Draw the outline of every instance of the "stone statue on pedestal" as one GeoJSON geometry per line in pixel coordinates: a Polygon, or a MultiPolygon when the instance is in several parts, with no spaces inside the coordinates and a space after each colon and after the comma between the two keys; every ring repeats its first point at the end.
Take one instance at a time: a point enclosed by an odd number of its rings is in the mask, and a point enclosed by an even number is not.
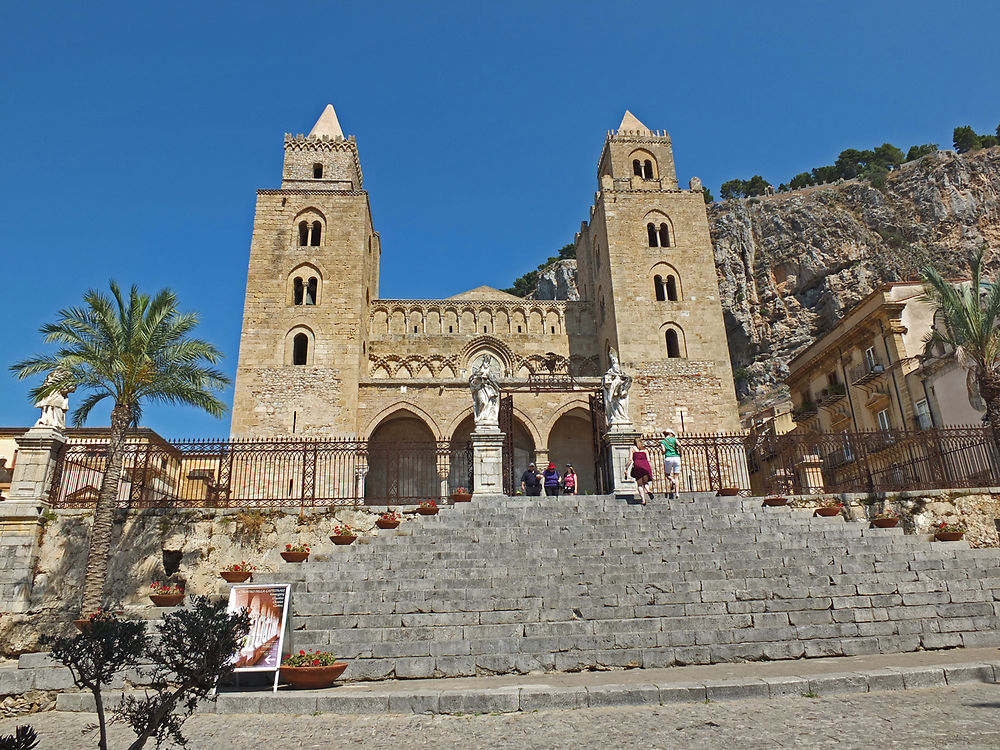
{"type": "Polygon", "coordinates": [[[629,406],[629,389],[634,379],[625,374],[620,365],[616,349],[611,348],[609,352],[611,366],[602,379],[605,401],[605,409],[609,427],[620,425],[632,425],[628,414],[629,406]]]}
{"type": "Polygon", "coordinates": [[[491,358],[485,355],[481,359],[479,364],[473,367],[469,380],[469,386],[473,397],[474,415],[476,429],[499,429],[498,417],[499,413],[500,389],[498,378],[491,365],[491,358]]]}
{"type": "MultiPolygon", "coordinates": [[[[70,387],[56,391],[36,402],[35,406],[41,410],[41,415],[33,427],[47,427],[59,429],[65,429],[66,417],[69,407],[68,394],[73,392],[76,388],[70,387]]],[[[66,373],[61,370],[54,370],[46,378],[42,386],[48,385],[65,377],[66,373]]]]}

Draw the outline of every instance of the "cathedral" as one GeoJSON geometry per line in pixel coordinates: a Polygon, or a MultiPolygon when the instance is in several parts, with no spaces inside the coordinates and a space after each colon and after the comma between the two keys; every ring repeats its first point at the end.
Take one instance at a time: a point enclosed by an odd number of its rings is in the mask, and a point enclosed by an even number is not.
{"type": "Polygon", "coordinates": [[[504,462],[511,478],[531,460],[575,464],[582,489],[595,487],[595,463],[604,426],[600,382],[613,348],[631,377],[630,416],[637,432],[652,433],[671,427],[680,434],[738,430],[737,407],[702,187],[697,177],[679,189],[669,134],[649,129],[628,111],[616,131],[608,131],[598,163],[595,199],[575,238],[580,300],[526,300],[484,285],[446,299],[383,299],[378,295],[382,246],[373,221],[355,136],[344,136],[334,108],[329,104],[307,136],[285,134],[282,186],[257,192],[231,428],[232,438],[341,438],[384,444],[465,443],[474,425],[468,379],[472,364],[488,356],[503,388],[500,425],[506,436],[504,462]]]}

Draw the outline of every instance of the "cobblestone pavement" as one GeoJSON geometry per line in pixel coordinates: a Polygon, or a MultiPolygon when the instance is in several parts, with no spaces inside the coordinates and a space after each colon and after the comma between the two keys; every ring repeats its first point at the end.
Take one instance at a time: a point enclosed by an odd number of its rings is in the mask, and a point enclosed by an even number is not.
{"type": "MultiPolygon", "coordinates": [[[[679,748],[695,750],[713,748],[921,748],[1000,748],[1000,685],[979,684],[949,688],[847,695],[820,698],[794,697],[768,701],[752,700],[723,703],[560,710],[500,715],[456,716],[367,716],[199,715],[186,724],[191,750],[261,750],[287,746],[302,750],[356,747],[391,750],[418,748],[593,748],[603,750],[614,748],[679,748]]],[[[50,712],[0,722],[0,734],[10,733],[17,724],[30,722],[42,740],[38,750],[71,750],[97,747],[94,738],[81,736],[81,729],[94,718],[90,714],[50,712]]],[[[113,728],[110,748],[125,748],[133,736],[126,728],[113,728]]]]}

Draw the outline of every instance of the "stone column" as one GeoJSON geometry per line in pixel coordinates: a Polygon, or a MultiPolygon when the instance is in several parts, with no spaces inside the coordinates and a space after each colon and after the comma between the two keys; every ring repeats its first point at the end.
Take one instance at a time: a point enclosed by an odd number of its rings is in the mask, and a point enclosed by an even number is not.
{"type": "Polygon", "coordinates": [[[365,486],[366,478],[369,468],[365,460],[358,458],[359,463],[355,466],[355,499],[363,499],[365,496],[365,486]]]}
{"type": "Polygon", "coordinates": [[[819,455],[813,454],[809,454],[802,457],[802,459],[796,464],[796,468],[799,474],[799,479],[804,491],[809,494],[820,494],[825,491],[825,487],[822,473],[823,461],[819,455]]]}
{"type": "Polygon", "coordinates": [[[48,427],[34,427],[17,440],[19,449],[13,472],[9,498],[0,504],[0,559],[4,559],[4,568],[0,573],[0,612],[13,613],[29,610],[34,568],[38,559],[40,531],[45,521],[44,515],[50,511],[49,492],[58,453],[66,440],[65,433],[59,429],[48,427]]]}
{"type": "Polygon", "coordinates": [[[635,430],[631,424],[616,424],[603,437],[611,465],[612,494],[621,494],[638,495],[637,487],[634,479],[630,477],[625,478],[625,467],[628,462],[630,449],[634,444],[635,439],[641,435],[635,430]]]}
{"type": "Polygon", "coordinates": [[[505,434],[497,428],[489,427],[483,428],[477,427],[470,435],[473,448],[473,470],[474,478],[473,497],[504,494],[502,473],[503,461],[503,446],[505,434]]]}

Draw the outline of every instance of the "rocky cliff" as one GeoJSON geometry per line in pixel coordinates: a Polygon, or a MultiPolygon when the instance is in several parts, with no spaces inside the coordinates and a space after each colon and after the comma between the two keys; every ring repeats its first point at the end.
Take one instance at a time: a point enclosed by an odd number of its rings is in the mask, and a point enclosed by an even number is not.
{"type": "Polygon", "coordinates": [[[709,207],[709,220],[733,366],[739,395],[764,395],[784,380],[788,362],[795,354],[831,328],[844,312],[882,283],[913,278],[927,261],[950,274],[963,274],[968,254],[984,244],[1000,250],[1000,147],[960,155],[941,151],[905,165],[889,174],[881,190],[862,180],[822,186],[765,198],[716,203],[709,207]]]}
{"type": "MultiPolygon", "coordinates": [[[[912,278],[923,264],[930,261],[949,274],[963,274],[968,253],[985,244],[1000,252],[1000,147],[960,155],[942,151],[906,164],[888,175],[881,190],[862,180],[827,185],[756,199],[728,201],[709,205],[708,213],[732,362],[739,396],[763,396],[780,389],[790,358],[829,329],[846,311],[882,283],[912,278]]],[[[576,299],[575,261],[562,261],[543,270],[535,299],[576,299]]],[[[1000,269],[999,252],[988,263],[994,274],[1000,269]]]]}

